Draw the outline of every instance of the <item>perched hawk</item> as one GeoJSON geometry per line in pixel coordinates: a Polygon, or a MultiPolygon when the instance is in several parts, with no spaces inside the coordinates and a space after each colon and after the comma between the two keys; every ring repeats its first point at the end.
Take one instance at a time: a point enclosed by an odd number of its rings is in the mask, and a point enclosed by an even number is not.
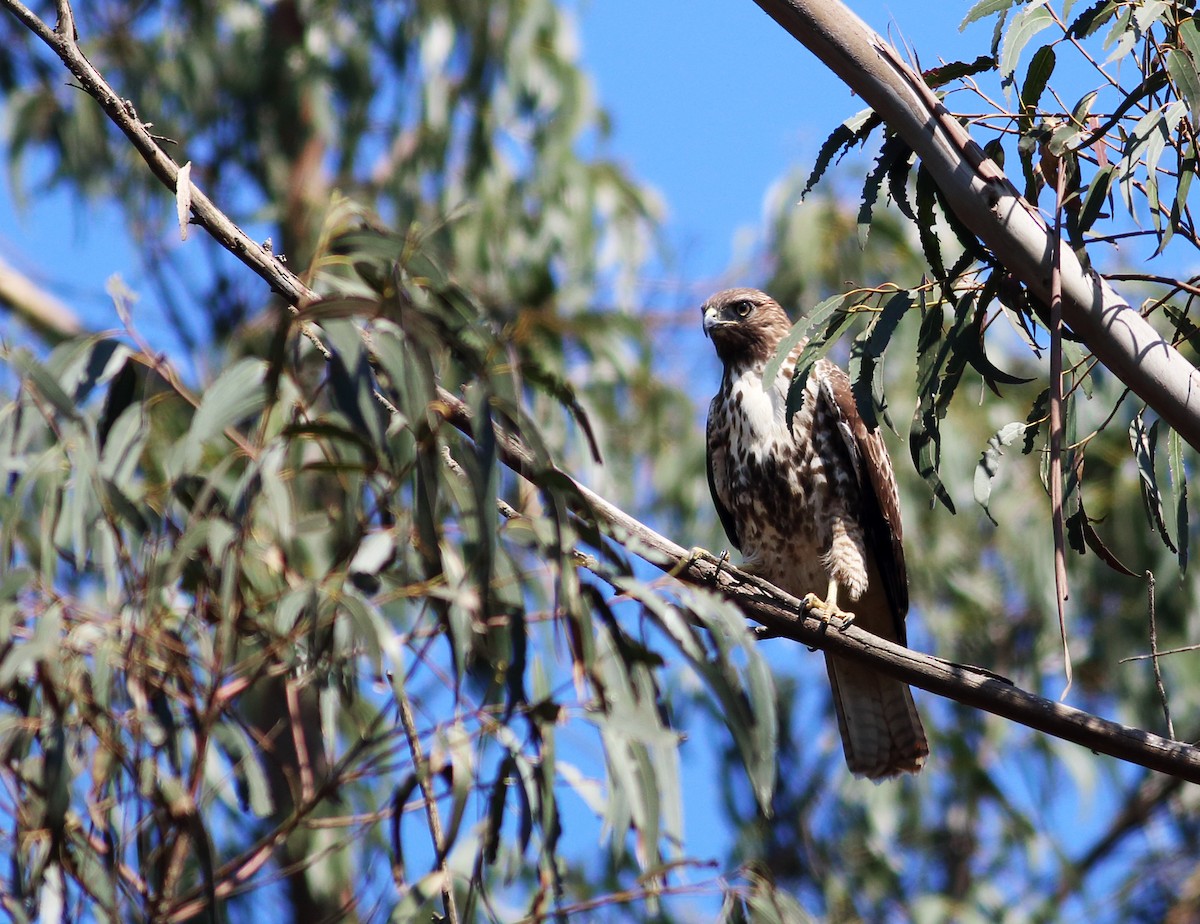
{"type": "MultiPolygon", "coordinates": [[[[855,615],[855,624],[878,636],[904,644],[908,597],[897,490],[890,461],[878,432],[868,430],[858,414],[847,375],[827,359],[817,362],[806,384],[803,404],[789,428],[785,419],[786,397],[800,347],[786,360],[774,382],[763,382],[763,371],[792,325],[779,304],[761,291],[739,287],[713,295],[703,306],[703,326],[724,366],[720,389],[710,405],[707,427],[708,479],[717,510],[731,542],[744,553],[746,567],[798,598],[827,588],[826,604],[835,609],[841,600],[855,615]]],[[[827,654],[826,662],[847,764],[854,774],[877,779],[920,770],[928,753],[927,740],[908,686],[858,663],[827,654]]]]}

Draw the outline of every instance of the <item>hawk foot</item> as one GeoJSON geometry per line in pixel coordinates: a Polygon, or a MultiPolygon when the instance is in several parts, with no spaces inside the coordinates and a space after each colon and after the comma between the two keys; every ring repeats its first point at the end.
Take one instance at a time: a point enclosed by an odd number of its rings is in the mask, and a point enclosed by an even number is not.
{"type": "Polygon", "coordinates": [[[827,602],[822,600],[813,593],[809,593],[801,600],[808,614],[821,621],[827,627],[832,624],[839,629],[844,629],[852,625],[855,618],[854,613],[841,610],[834,601],[827,602]]]}
{"type": "Polygon", "coordinates": [[[666,574],[670,577],[677,577],[691,568],[696,562],[706,559],[717,558],[717,568],[710,580],[715,583],[723,567],[730,557],[727,549],[718,557],[711,552],[699,546],[693,546],[689,552],[688,556],[675,564],[666,574]]]}

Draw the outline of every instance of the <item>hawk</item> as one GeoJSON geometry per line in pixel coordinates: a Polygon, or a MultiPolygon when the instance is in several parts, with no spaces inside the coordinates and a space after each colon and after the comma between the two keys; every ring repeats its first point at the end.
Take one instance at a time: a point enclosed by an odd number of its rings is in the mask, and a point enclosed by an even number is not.
{"type": "MultiPolygon", "coordinates": [[[[848,376],[830,360],[818,360],[807,379],[802,407],[794,414],[790,430],[785,417],[788,390],[802,343],[787,357],[774,381],[764,382],[764,370],[792,325],[780,305],[763,291],[738,287],[713,295],[703,306],[703,326],[724,366],[720,389],[710,404],[707,425],[708,480],[717,511],[731,543],[744,553],[745,567],[795,596],[805,597],[815,589],[827,588],[826,609],[835,611],[840,600],[848,600],[857,625],[874,634],[905,645],[908,596],[897,489],[891,464],[879,432],[868,430],[857,411],[848,376]]],[[[846,761],[853,774],[876,780],[919,771],[928,755],[928,743],[908,686],[861,664],[829,654],[825,655],[846,761]]]]}

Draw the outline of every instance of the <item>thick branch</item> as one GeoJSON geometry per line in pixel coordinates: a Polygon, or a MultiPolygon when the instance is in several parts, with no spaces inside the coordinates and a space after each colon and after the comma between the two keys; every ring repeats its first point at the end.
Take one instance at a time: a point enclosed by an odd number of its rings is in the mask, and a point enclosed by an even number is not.
{"type": "MultiPolygon", "coordinates": [[[[581,511],[606,523],[612,535],[653,564],[693,584],[716,588],[739,604],[747,615],[778,635],[858,661],[924,689],[1104,753],[1193,782],[1200,782],[1200,749],[1094,716],[1021,690],[978,669],[946,662],[873,636],[858,627],[835,629],[808,614],[800,601],[758,578],[730,567],[707,555],[695,556],[578,483],[581,511]]],[[[54,49],[127,136],[173,193],[178,179],[178,169],[136,117],[134,110],[116,95],[75,46],[69,17],[63,17],[59,30],[49,30],[16,0],[0,1],[54,49]]],[[[194,188],[191,202],[194,220],[296,307],[318,297],[295,274],[256,244],[194,188]]],[[[502,460],[515,471],[530,477],[538,475],[534,459],[513,433],[498,433],[502,460]]],[[[470,414],[465,404],[447,391],[438,389],[446,418],[465,433],[472,433],[470,414]]],[[[60,10],[70,11],[65,2],[60,2],[60,10]]]]}
{"type": "Polygon", "coordinates": [[[48,340],[55,343],[81,333],[82,328],[74,312],[56,297],[5,262],[0,259],[0,301],[48,340]]]}
{"type": "MultiPolygon", "coordinates": [[[[903,62],[884,40],[838,0],[754,0],[757,4],[858,94],[917,153],[961,221],[991,249],[999,261],[1047,305],[1051,301],[1052,234],[1036,209],[1024,200],[995,163],[990,160],[913,69],[903,62]]],[[[1069,247],[1062,250],[1062,319],[1083,339],[1098,358],[1195,448],[1200,449],[1200,373],[1145,321],[1102,277],[1082,267],[1069,247]]]]}

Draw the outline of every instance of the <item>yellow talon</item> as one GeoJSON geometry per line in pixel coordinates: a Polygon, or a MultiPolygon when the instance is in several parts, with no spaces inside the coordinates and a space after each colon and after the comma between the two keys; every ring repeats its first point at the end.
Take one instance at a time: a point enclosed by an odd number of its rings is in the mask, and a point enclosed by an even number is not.
{"type": "Polygon", "coordinates": [[[686,558],[679,561],[667,572],[667,576],[674,578],[691,568],[696,562],[705,558],[713,557],[711,553],[699,546],[693,546],[686,558]]]}
{"type": "Polygon", "coordinates": [[[730,554],[728,550],[723,551],[719,557],[699,546],[693,546],[686,558],[679,561],[667,572],[668,576],[674,578],[685,572],[698,561],[715,558],[717,562],[715,571],[711,578],[712,583],[716,583],[722,569],[728,561],[730,554]]]}
{"type": "Polygon", "coordinates": [[[837,605],[837,588],[836,581],[831,580],[827,600],[822,600],[813,593],[806,594],[802,601],[805,608],[809,613],[827,625],[833,624],[840,629],[844,629],[852,625],[855,618],[854,613],[841,610],[837,605]]]}

